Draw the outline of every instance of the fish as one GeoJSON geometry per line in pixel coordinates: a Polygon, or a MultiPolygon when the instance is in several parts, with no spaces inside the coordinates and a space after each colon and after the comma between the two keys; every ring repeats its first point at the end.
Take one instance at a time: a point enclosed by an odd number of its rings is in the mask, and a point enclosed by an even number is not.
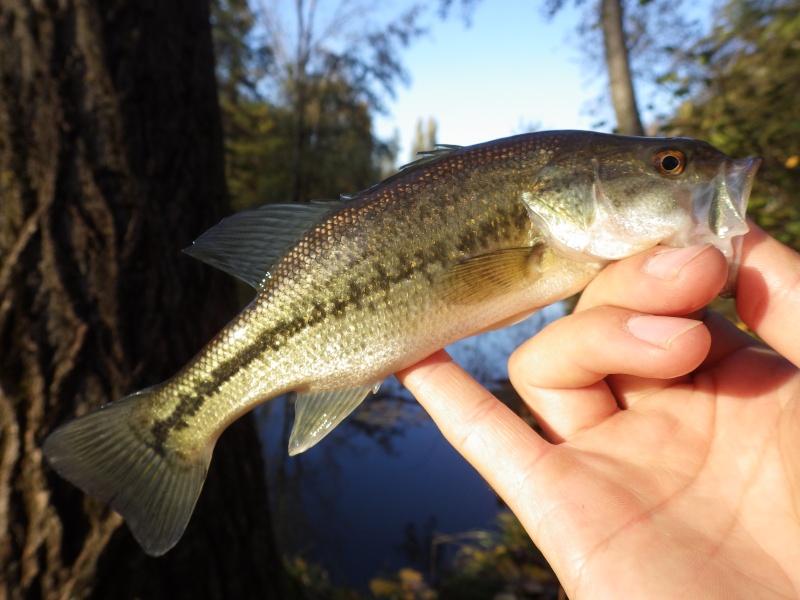
{"type": "Polygon", "coordinates": [[[714,244],[730,262],[727,292],[733,294],[748,199],[759,158],[732,159],[705,142],[686,138],[638,138],[582,131],[533,132],[470,146],[439,146],[377,185],[338,200],[264,206],[231,215],[197,239],[185,252],[248,283],[255,291],[255,299],[171,379],[111,403],[57,427],[43,443],[44,456],[57,473],[118,511],[145,552],[158,557],[174,546],[184,532],[202,488],[216,440],[229,424],[261,403],[288,392],[296,393],[296,412],[288,449],[292,456],[313,447],[355,409],[387,376],[410,366],[456,340],[517,322],[543,307],[579,292],[609,263],[660,245],[714,244]]]}

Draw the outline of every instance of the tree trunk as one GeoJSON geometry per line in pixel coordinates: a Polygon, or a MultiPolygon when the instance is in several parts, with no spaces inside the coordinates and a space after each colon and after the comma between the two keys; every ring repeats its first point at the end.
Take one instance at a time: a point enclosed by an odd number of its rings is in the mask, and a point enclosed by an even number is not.
{"type": "Polygon", "coordinates": [[[277,598],[282,571],[272,541],[260,450],[253,418],[246,418],[223,435],[194,516],[180,545],[161,559],[146,558],[115,514],[55,475],[43,462],[41,444],[47,433],[64,420],[170,376],[236,312],[231,282],[179,252],[227,211],[220,124],[207,3],[194,0],[0,0],[0,598],[277,598]]]}
{"type": "Polygon", "coordinates": [[[619,134],[643,136],[644,132],[636,101],[629,64],[629,57],[623,25],[623,11],[620,0],[601,0],[601,22],[604,40],[605,54],[609,77],[611,97],[617,120],[617,129],[619,134]]]}

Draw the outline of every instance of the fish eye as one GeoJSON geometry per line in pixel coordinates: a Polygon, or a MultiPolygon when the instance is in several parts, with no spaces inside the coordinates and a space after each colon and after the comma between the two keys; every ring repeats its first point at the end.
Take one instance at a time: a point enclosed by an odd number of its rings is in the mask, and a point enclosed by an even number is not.
{"type": "Polygon", "coordinates": [[[673,175],[679,175],[684,171],[686,164],[686,157],[684,153],[675,149],[666,149],[658,152],[654,155],[652,163],[655,169],[662,174],[673,175]]]}

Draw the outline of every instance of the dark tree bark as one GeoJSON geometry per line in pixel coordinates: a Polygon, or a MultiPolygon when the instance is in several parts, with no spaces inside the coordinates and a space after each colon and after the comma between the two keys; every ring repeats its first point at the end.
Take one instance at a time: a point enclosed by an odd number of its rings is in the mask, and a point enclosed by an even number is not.
{"type": "Polygon", "coordinates": [[[626,135],[644,136],[644,132],[637,105],[631,76],[629,56],[623,25],[623,12],[621,0],[601,0],[601,23],[603,34],[611,97],[616,116],[618,133],[626,135]]]}
{"type": "Polygon", "coordinates": [[[117,516],[58,477],[44,464],[40,446],[47,433],[64,420],[170,376],[236,312],[231,282],[179,252],[227,211],[220,121],[214,77],[208,6],[196,0],[0,0],[0,598],[277,598],[282,571],[272,543],[260,449],[252,417],[239,422],[220,439],[201,500],[182,542],[162,559],[150,559],[141,552],[117,516]]]}

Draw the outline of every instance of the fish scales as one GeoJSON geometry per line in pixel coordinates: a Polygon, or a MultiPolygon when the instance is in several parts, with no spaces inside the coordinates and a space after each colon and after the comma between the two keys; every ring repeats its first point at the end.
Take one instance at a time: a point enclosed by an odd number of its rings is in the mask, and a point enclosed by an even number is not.
{"type": "MultiPolygon", "coordinates": [[[[400,367],[397,361],[414,351],[424,350],[400,345],[388,346],[389,341],[404,333],[414,340],[416,331],[430,331],[444,311],[459,326],[481,308],[474,306],[452,307],[436,301],[435,284],[447,267],[482,250],[531,246],[538,233],[517,198],[521,187],[519,162],[524,162],[531,150],[521,143],[519,149],[499,151],[489,146],[482,152],[449,156],[394,182],[391,186],[360,197],[316,226],[278,263],[257,301],[211,344],[212,352],[199,355],[177,379],[182,385],[166,388],[141,407],[144,421],[148,415],[170,413],[150,424],[162,445],[171,430],[179,439],[172,445],[201,452],[205,439],[251,406],[264,396],[305,388],[346,387],[360,381],[381,379],[400,367]],[[362,368],[382,354],[386,356],[382,364],[362,368]],[[283,377],[269,381],[259,373],[281,373],[283,377]],[[432,243],[428,231],[441,232],[441,237],[432,243]],[[447,203],[437,202],[442,196],[453,199],[447,203]],[[361,335],[362,329],[370,329],[370,336],[361,335]],[[310,372],[307,363],[319,368],[310,372]],[[211,406],[205,414],[202,405],[211,406]]],[[[444,345],[456,334],[442,331],[446,339],[433,342],[444,345]]],[[[535,147],[534,159],[543,160],[535,147]]]]}
{"type": "Polygon", "coordinates": [[[444,149],[342,203],[276,207],[232,217],[196,241],[197,256],[257,286],[257,298],[173,378],[63,426],[48,438],[44,453],[59,472],[119,510],[147,552],[160,555],[177,542],[191,514],[217,437],[232,421],[261,402],[286,392],[298,392],[297,415],[289,450],[294,454],[317,443],[387,376],[457,339],[512,321],[583,288],[610,261],[665,241],[683,245],[705,241],[717,244],[733,261],[732,238],[745,232],[743,208],[757,161],[733,161],[706,144],[691,140],[649,140],[583,132],[554,132],[523,135],[469,147],[444,149]],[[288,244],[282,252],[252,232],[265,230],[288,244]],[[89,450],[87,439],[103,437],[89,450]],[[269,264],[257,262],[262,253],[269,264]]]}

